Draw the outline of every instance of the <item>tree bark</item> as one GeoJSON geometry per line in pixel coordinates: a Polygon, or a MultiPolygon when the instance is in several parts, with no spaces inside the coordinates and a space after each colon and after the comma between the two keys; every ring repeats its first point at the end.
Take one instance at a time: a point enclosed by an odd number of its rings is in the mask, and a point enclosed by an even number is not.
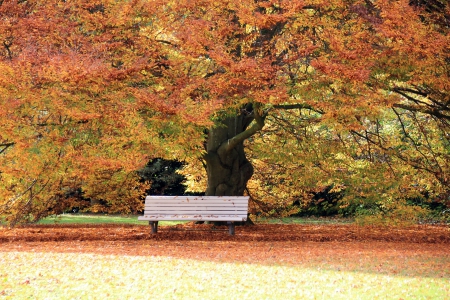
{"type": "Polygon", "coordinates": [[[215,127],[209,130],[206,148],[207,152],[205,157],[208,180],[206,192],[206,196],[238,196],[243,195],[248,181],[253,176],[253,167],[246,157],[243,143],[247,139],[263,128],[265,116],[258,111],[258,106],[248,104],[237,116],[227,116],[220,120],[215,127]]]}

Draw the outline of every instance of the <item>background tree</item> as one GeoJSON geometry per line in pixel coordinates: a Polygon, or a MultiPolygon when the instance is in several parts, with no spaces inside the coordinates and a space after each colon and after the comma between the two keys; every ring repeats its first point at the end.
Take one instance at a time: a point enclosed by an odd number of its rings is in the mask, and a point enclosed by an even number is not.
{"type": "Polygon", "coordinates": [[[0,213],[11,224],[36,220],[54,211],[72,206],[70,193],[82,187],[84,196],[94,201],[105,200],[111,211],[132,211],[141,206],[140,195],[143,187],[139,184],[135,170],[146,162],[148,158],[163,152],[158,144],[159,134],[165,131],[158,126],[159,122],[147,117],[146,124],[136,113],[139,104],[131,97],[132,80],[139,76],[144,67],[138,68],[141,61],[151,66],[155,52],[136,27],[136,17],[139,7],[134,7],[132,3],[117,3],[113,1],[99,1],[87,3],[83,1],[1,1],[0,6],[0,70],[1,107],[0,114],[0,142],[1,146],[0,169],[1,174],[0,197],[0,213]]]}
{"type": "Polygon", "coordinates": [[[146,181],[151,183],[151,188],[145,192],[150,195],[184,195],[186,187],[182,184],[185,180],[184,176],[178,173],[178,170],[182,168],[183,163],[173,160],[165,160],[160,158],[156,158],[148,162],[146,166],[138,171],[138,173],[142,181],[146,181]]]}

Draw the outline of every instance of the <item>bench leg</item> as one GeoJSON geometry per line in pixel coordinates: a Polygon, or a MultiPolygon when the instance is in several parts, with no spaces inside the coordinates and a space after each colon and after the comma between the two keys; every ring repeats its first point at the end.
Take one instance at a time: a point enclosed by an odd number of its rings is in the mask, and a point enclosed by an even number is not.
{"type": "Polygon", "coordinates": [[[149,224],[151,228],[151,232],[152,234],[156,234],[158,229],[158,221],[149,221],[149,224]]]}
{"type": "Polygon", "coordinates": [[[230,221],[228,221],[229,233],[231,235],[235,235],[235,226],[234,222],[230,221]]]}

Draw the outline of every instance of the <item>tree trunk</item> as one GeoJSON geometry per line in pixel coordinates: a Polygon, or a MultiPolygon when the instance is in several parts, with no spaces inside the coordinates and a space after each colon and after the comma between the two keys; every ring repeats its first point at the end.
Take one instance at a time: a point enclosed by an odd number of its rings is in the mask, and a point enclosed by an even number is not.
{"type": "Polygon", "coordinates": [[[261,116],[255,105],[248,104],[238,115],[225,117],[213,128],[209,131],[206,148],[207,152],[205,156],[208,180],[206,192],[206,196],[239,196],[243,195],[248,181],[253,174],[253,167],[246,157],[243,142],[264,127],[264,120],[265,116],[261,116]],[[253,120],[257,121],[250,127],[249,126],[253,120]]]}
{"type": "Polygon", "coordinates": [[[253,168],[251,164],[246,158],[244,150],[243,141],[228,151],[223,151],[221,146],[226,143],[235,136],[243,131],[242,116],[235,117],[231,117],[222,121],[220,126],[210,130],[208,135],[207,152],[205,158],[207,171],[208,181],[206,192],[206,196],[239,196],[243,195],[247,183],[253,174],[253,168]]]}
{"type": "MultiPolygon", "coordinates": [[[[247,183],[253,174],[253,167],[245,155],[243,142],[263,128],[266,114],[262,115],[258,112],[259,105],[252,104],[248,104],[238,115],[225,117],[216,123],[216,126],[209,130],[206,148],[205,158],[208,181],[205,196],[243,196],[247,183]],[[252,121],[255,121],[251,127],[252,121]]],[[[236,225],[254,224],[248,217],[246,222],[235,222],[236,225]]],[[[222,222],[213,222],[217,225],[223,225],[222,222]]]]}

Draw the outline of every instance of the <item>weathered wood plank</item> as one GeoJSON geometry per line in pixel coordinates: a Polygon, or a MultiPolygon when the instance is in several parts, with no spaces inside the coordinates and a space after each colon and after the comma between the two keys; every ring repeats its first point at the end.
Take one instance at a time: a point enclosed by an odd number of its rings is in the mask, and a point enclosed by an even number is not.
{"type": "Polygon", "coordinates": [[[220,200],[214,199],[202,199],[204,200],[198,199],[193,200],[185,199],[148,199],[147,198],[146,203],[216,203],[220,204],[235,203],[248,203],[248,199],[240,199],[226,200],[218,199],[220,200]]]}
{"type": "Polygon", "coordinates": [[[239,203],[245,204],[243,203],[248,203],[248,199],[234,199],[230,200],[216,199],[197,199],[193,200],[185,199],[148,199],[147,198],[146,203],[214,203],[228,205],[226,204],[239,203]]]}
{"type": "Polygon", "coordinates": [[[248,216],[236,215],[233,216],[229,215],[212,215],[214,216],[208,215],[147,215],[138,217],[139,222],[140,221],[183,221],[181,220],[190,221],[246,221],[248,216]]]}
{"type": "Polygon", "coordinates": [[[170,199],[178,199],[199,200],[203,200],[207,199],[214,200],[224,200],[226,201],[234,199],[247,199],[248,201],[249,197],[247,196],[146,196],[146,200],[148,199],[152,200],[153,199],[161,199],[165,200],[170,199]]]}
{"type": "Polygon", "coordinates": [[[228,221],[229,233],[234,236],[234,221],[247,221],[248,202],[249,196],[147,196],[145,202],[144,216],[137,217],[139,221],[148,221],[154,234],[157,232],[158,221],[166,220],[169,221],[173,220],[200,221],[228,221]]]}
{"type": "Polygon", "coordinates": [[[145,215],[159,214],[162,215],[181,214],[192,215],[196,214],[197,215],[203,214],[201,215],[212,214],[218,214],[227,215],[238,214],[240,215],[247,214],[247,212],[244,213],[241,211],[217,210],[153,210],[145,212],[145,215]]]}
{"type": "Polygon", "coordinates": [[[203,203],[205,204],[199,203],[182,203],[178,204],[168,203],[145,203],[145,208],[152,207],[223,207],[232,209],[239,208],[246,208],[249,206],[244,203],[240,203],[229,205],[223,205],[212,203],[203,203]]]}
{"type": "Polygon", "coordinates": [[[242,210],[242,211],[247,210],[248,207],[243,205],[235,206],[226,206],[212,205],[208,204],[207,206],[195,205],[147,205],[145,206],[145,210],[158,209],[188,209],[186,210],[194,209],[194,210],[198,209],[211,210],[218,209],[239,210],[237,211],[242,210]]]}

